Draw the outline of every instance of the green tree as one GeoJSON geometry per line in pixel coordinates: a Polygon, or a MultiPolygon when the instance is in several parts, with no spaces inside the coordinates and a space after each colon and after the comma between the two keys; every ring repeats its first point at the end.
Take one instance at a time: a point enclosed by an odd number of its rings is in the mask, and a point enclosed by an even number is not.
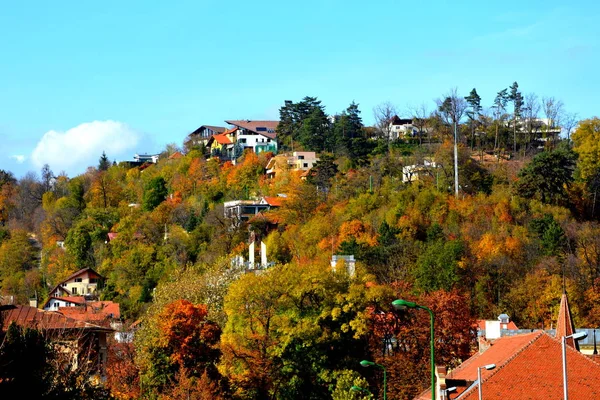
{"type": "Polygon", "coordinates": [[[144,211],[152,211],[161,203],[166,199],[168,192],[165,179],[159,176],[151,179],[144,188],[144,192],[143,196],[142,207],[144,211]]]}
{"type": "Polygon", "coordinates": [[[315,107],[303,121],[299,131],[298,140],[306,150],[310,150],[318,152],[325,150],[329,139],[331,129],[329,120],[322,107],[315,107]]]}
{"type": "Polygon", "coordinates": [[[304,121],[314,110],[319,109],[324,113],[324,108],[319,100],[315,97],[306,96],[302,101],[295,103],[290,100],[286,100],[284,105],[280,109],[280,121],[277,128],[278,137],[278,141],[282,150],[294,150],[294,142],[298,143],[304,121]]]}
{"type": "Polygon", "coordinates": [[[525,166],[518,174],[518,180],[515,186],[515,193],[526,198],[536,198],[544,203],[553,204],[566,204],[568,199],[567,189],[573,180],[573,173],[575,168],[577,156],[570,148],[563,146],[554,150],[542,152],[534,157],[532,161],[525,166]]]}
{"type": "Polygon", "coordinates": [[[429,245],[423,253],[418,258],[415,271],[415,278],[417,286],[423,290],[429,292],[441,289],[448,290],[453,289],[454,284],[458,282],[460,278],[458,264],[464,252],[464,246],[460,241],[456,240],[449,241],[437,240],[429,245]]]}
{"type": "Polygon", "coordinates": [[[102,155],[99,160],[98,169],[100,171],[106,171],[111,165],[111,164],[109,160],[104,151],[103,151],[102,155]]]}
{"type": "Polygon", "coordinates": [[[470,121],[471,129],[471,149],[473,149],[474,145],[475,131],[478,119],[479,120],[482,109],[481,102],[481,98],[474,87],[469,94],[469,95],[464,98],[469,106],[469,110],[466,113],[470,121]]]}

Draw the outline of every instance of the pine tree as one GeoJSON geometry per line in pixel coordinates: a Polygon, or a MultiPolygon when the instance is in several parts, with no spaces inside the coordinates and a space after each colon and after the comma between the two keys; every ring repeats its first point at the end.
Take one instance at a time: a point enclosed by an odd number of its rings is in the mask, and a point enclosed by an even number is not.
{"type": "Polygon", "coordinates": [[[110,161],[109,160],[104,151],[103,151],[102,155],[99,160],[98,170],[102,171],[106,171],[111,165],[110,161]]]}

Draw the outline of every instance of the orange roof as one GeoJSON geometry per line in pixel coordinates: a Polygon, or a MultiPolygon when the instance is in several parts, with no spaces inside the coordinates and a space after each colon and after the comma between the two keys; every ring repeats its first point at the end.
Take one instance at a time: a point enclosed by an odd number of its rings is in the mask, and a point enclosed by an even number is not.
{"type": "Polygon", "coordinates": [[[2,323],[1,328],[5,331],[13,320],[18,326],[43,330],[55,330],[74,329],[97,330],[111,331],[112,329],[102,327],[73,319],[55,312],[41,310],[30,306],[2,306],[0,309],[2,323]]]}
{"type": "Polygon", "coordinates": [[[264,199],[267,204],[274,207],[280,207],[285,199],[285,198],[277,196],[278,197],[264,196],[264,199]]]}
{"type": "Polygon", "coordinates": [[[81,321],[88,322],[101,323],[104,321],[111,319],[116,319],[120,318],[120,305],[111,301],[97,301],[93,302],[89,302],[81,306],[73,307],[59,307],[57,312],[71,318],[81,321]]]}
{"type": "MultiPolygon", "coordinates": [[[[561,343],[542,331],[534,333],[498,339],[486,352],[474,356],[458,368],[450,374],[455,379],[477,379],[477,367],[492,363],[496,364],[495,370],[482,370],[482,392],[486,399],[545,399],[561,397],[563,389],[561,343]],[[494,354],[498,359],[494,359],[494,354]]],[[[567,369],[570,397],[574,399],[600,399],[600,365],[571,347],[567,347],[567,369]]],[[[476,385],[462,395],[460,399],[478,400],[478,389],[476,385]]]]}
{"type": "Polygon", "coordinates": [[[227,131],[225,132],[220,134],[214,135],[212,137],[217,143],[225,145],[227,144],[231,144],[232,142],[228,136],[227,135],[227,131]]]}
{"type": "Polygon", "coordinates": [[[174,153],[170,156],[169,155],[169,159],[179,159],[183,157],[183,154],[180,152],[178,151],[174,153]]]}

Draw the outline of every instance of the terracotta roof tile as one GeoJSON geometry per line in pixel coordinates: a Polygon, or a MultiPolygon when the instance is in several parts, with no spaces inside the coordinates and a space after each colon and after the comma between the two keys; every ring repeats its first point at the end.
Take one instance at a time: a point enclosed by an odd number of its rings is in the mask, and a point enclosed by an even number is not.
{"type": "MultiPolygon", "coordinates": [[[[563,387],[562,368],[561,343],[557,340],[544,333],[535,333],[532,341],[514,353],[510,358],[503,362],[496,362],[496,369],[489,371],[482,371],[482,391],[485,399],[538,399],[561,398],[563,387]]],[[[567,352],[567,367],[570,399],[600,399],[600,365],[569,346],[567,352]]],[[[471,363],[470,372],[475,371],[476,380],[476,367],[489,363],[483,358],[493,347],[477,357],[475,363],[471,363]]],[[[473,400],[478,398],[478,389],[474,387],[463,395],[460,399],[473,400]]],[[[532,337],[530,333],[522,336],[532,337]]],[[[509,351],[502,351],[503,355],[509,351]]],[[[505,346],[509,341],[504,341],[505,346]]]]}
{"type": "Polygon", "coordinates": [[[5,331],[13,320],[18,326],[43,330],[83,329],[90,330],[95,330],[112,331],[112,329],[99,326],[70,318],[55,312],[41,310],[30,306],[1,306],[0,311],[2,314],[2,329],[5,331]]]}

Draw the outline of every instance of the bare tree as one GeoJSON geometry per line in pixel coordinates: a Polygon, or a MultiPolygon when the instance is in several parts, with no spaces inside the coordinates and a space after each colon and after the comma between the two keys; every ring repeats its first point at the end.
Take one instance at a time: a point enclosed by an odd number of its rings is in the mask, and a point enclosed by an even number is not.
{"type": "Polygon", "coordinates": [[[453,124],[454,128],[454,181],[455,195],[458,199],[458,193],[459,189],[458,184],[459,180],[458,173],[458,127],[467,107],[467,103],[464,97],[457,95],[457,88],[453,88],[445,96],[444,100],[438,99],[436,102],[439,111],[447,124],[453,124]]]}
{"type": "Polygon", "coordinates": [[[431,136],[430,129],[427,129],[430,115],[430,113],[426,104],[422,103],[421,105],[417,106],[409,106],[408,109],[412,117],[413,121],[413,126],[417,127],[419,138],[419,144],[422,144],[423,133],[426,132],[428,133],[428,141],[431,145],[431,136]]]}
{"type": "Polygon", "coordinates": [[[568,141],[569,139],[570,141],[570,135],[572,130],[578,125],[579,121],[578,114],[576,113],[564,113],[564,115],[562,119],[562,126],[566,133],[568,141]]]}
{"type": "Polygon", "coordinates": [[[391,138],[391,122],[394,116],[396,116],[398,112],[396,106],[389,102],[385,102],[378,105],[373,108],[373,112],[376,124],[376,129],[379,136],[387,138],[389,141],[391,138]]]}
{"type": "Polygon", "coordinates": [[[552,137],[553,144],[557,138],[556,132],[556,128],[560,126],[560,120],[563,114],[563,105],[562,101],[558,100],[553,97],[543,97],[542,100],[542,105],[545,115],[547,119],[547,131],[552,137]]]}

